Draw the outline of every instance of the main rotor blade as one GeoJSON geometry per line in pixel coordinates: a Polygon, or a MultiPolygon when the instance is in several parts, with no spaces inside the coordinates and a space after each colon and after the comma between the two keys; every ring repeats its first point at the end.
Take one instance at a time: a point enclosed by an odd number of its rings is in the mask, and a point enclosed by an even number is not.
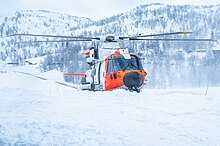
{"type": "Polygon", "coordinates": [[[214,42],[218,40],[208,39],[152,39],[138,38],[131,38],[128,40],[141,40],[156,41],[207,41],[214,42]]]}
{"type": "Polygon", "coordinates": [[[19,44],[30,43],[43,43],[56,42],[71,42],[84,41],[93,41],[90,39],[91,40],[87,39],[88,40],[84,39],[80,39],[76,40],[56,40],[42,41],[31,41],[27,42],[29,41],[23,42],[19,42],[19,44]]]}
{"type": "Polygon", "coordinates": [[[90,39],[85,40],[87,39],[78,39],[76,40],[56,40],[42,41],[32,41],[35,42],[71,42],[84,41],[93,41],[90,39]]]}
{"type": "Polygon", "coordinates": [[[9,35],[6,37],[20,36],[30,36],[41,37],[45,37],[60,38],[69,38],[84,39],[93,39],[100,40],[100,38],[98,37],[91,37],[77,36],[68,36],[54,35],[46,35],[32,34],[11,34],[13,35],[9,35]]]}
{"type": "Polygon", "coordinates": [[[131,36],[127,37],[119,37],[119,39],[123,39],[122,40],[124,39],[133,38],[148,37],[161,36],[173,35],[182,34],[189,34],[193,32],[174,32],[172,33],[164,33],[158,34],[144,35],[131,36]]]}

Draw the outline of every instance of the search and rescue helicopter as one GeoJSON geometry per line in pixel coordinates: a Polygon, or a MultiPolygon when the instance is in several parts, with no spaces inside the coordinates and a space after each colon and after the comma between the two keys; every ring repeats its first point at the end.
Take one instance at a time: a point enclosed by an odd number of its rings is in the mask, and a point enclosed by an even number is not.
{"type": "Polygon", "coordinates": [[[146,35],[122,36],[109,35],[102,37],[73,36],[48,35],[28,34],[17,34],[9,35],[9,37],[16,36],[44,37],[55,38],[62,38],[62,40],[36,41],[39,42],[65,42],[84,41],[99,42],[103,43],[101,48],[94,47],[90,48],[86,53],[85,51],[86,60],[88,64],[89,68],[85,73],[81,74],[75,74],[67,73],[63,76],[82,76],[82,82],[79,87],[80,89],[85,90],[98,91],[111,90],[119,88],[123,88],[131,91],[135,91],[139,93],[141,89],[144,85],[146,80],[147,73],[143,68],[140,56],[134,53],[130,53],[128,49],[123,46],[123,41],[139,40],[143,40],[172,41],[215,41],[211,39],[183,39],[151,38],[153,37],[168,36],[173,35],[184,34],[188,34],[192,32],[173,32],[171,33],[154,34],[146,35]]]}

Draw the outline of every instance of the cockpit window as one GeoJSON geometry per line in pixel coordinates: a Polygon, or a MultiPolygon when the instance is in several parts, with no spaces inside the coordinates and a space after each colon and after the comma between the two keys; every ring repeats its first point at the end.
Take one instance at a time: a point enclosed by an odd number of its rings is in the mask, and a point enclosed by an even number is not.
{"type": "Polygon", "coordinates": [[[107,73],[115,72],[121,70],[143,70],[143,68],[142,64],[140,60],[141,59],[134,55],[131,55],[131,59],[126,59],[120,54],[115,54],[111,56],[110,55],[108,62],[107,73]]]}

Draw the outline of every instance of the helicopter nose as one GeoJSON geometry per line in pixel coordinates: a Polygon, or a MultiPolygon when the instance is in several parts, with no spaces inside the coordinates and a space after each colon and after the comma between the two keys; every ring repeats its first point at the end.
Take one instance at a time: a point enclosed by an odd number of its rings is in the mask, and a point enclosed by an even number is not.
{"type": "Polygon", "coordinates": [[[140,73],[136,72],[128,72],[130,73],[126,73],[123,78],[124,85],[129,88],[135,87],[139,87],[143,84],[143,80],[144,80],[142,75],[140,73]]]}

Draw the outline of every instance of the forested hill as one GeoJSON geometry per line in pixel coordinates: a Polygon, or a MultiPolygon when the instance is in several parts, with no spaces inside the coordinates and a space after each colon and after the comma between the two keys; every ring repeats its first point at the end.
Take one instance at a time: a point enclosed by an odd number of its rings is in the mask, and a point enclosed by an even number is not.
{"type": "MultiPolygon", "coordinates": [[[[101,36],[106,34],[125,35],[163,33],[181,31],[189,31],[194,33],[186,36],[172,36],[172,38],[211,38],[220,40],[220,5],[210,6],[189,6],[191,5],[177,6],[168,5],[153,3],[155,4],[141,5],[125,13],[120,14],[98,21],[93,21],[89,18],[85,18],[41,10],[36,12],[31,10],[15,12],[14,14],[0,15],[0,60],[9,60],[23,65],[26,59],[41,56],[46,56],[41,65],[42,71],[46,71],[55,68],[70,72],[75,71],[80,72],[86,69],[84,66],[77,67],[76,64],[83,64],[84,58],[81,52],[91,46],[91,43],[84,43],[80,42],[74,43],[34,43],[30,41],[45,40],[44,38],[16,37],[4,37],[11,34],[22,33],[65,35],[101,36]],[[27,42],[20,44],[17,42],[27,42]]],[[[145,67],[149,72],[149,78],[152,79],[148,82],[149,87],[158,87],[191,86],[219,85],[220,81],[219,77],[215,75],[219,68],[217,51],[219,48],[219,43],[201,42],[169,42],[147,41],[136,41],[127,44],[131,51],[140,52],[144,54],[145,60],[144,59],[145,67]],[[208,74],[213,74],[211,79],[208,74]]]]}

